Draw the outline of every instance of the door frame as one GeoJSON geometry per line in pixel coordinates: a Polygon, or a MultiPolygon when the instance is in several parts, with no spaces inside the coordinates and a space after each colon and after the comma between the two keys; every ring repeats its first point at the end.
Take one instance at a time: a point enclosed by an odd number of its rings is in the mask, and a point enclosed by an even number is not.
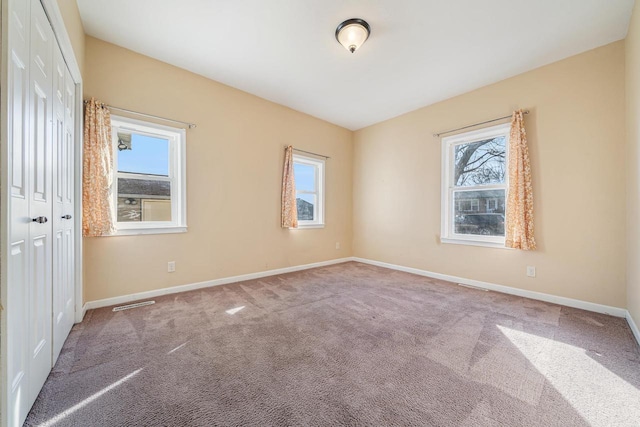
{"type": "MultiPolygon", "coordinates": [[[[7,300],[7,280],[8,242],[7,238],[10,225],[8,191],[5,182],[8,169],[8,118],[7,114],[8,108],[7,88],[8,82],[8,64],[7,57],[9,50],[6,42],[8,34],[8,0],[0,0],[0,40],[1,44],[0,65],[0,122],[0,190],[0,425],[7,425],[8,420],[7,393],[8,389],[7,378],[7,317],[3,305],[7,300]]],[[[81,322],[84,316],[83,304],[82,235],[82,172],[83,122],[83,82],[80,67],[76,57],[61,13],[56,0],[40,0],[76,86],[76,116],[74,145],[75,149],[74,158],[75,180],[74,185],[75,207],[74,249],[75,263],[74,279],[75,295],[75,323],[81,322]]]]}

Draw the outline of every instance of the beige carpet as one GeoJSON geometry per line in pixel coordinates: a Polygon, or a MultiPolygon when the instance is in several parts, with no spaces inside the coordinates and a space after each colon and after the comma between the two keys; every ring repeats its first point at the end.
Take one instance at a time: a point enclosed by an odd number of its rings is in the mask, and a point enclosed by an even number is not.
{"type": "Polygon", "coordinates": [[[531,300],[461,287],[450,283],[352,262],[305,271],[157,298],[155,305],[114,313],[108,307],[88,312],[83,323],[75,326],[52,373],[26,421],[27,426],[268,426],[398,425],[425,426],[640,426],[640,351],[625,320],[531,300]]]}

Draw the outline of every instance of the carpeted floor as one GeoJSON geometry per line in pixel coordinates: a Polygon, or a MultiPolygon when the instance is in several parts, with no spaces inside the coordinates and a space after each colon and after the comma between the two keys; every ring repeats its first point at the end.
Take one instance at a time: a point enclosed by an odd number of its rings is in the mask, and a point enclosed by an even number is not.
{"type": "Polygon", "coordinates": [[[87,426],[331,426],[336,425],[409,426],[640,426],[640,351],[625,320],[508,295],[465,288],[450,283],[353,262],[343,264],[157,298],[155,305],[114,313],[108,308],[89,311],[83,323],[75,326],[54,369],[27,419],[26,425],[87,426]]]}

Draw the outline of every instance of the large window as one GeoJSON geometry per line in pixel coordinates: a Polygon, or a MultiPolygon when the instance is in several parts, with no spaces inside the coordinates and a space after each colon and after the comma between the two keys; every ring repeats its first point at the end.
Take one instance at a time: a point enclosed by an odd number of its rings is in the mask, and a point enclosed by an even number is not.
{"type": "Polygon", "coordinates": [[[112,132],[114,155],[114,168],[115,172],[113,194],[116,213],[118,234],[143,234],[177,232],[186,231],[185,135],[184,130],[121,117],[112,116],[112,132]]]}
{"type": "Polygon", "coordinates": [[[324,170],[325,162],[321,160],[294,154],[293,158],[294,162],[294,173],[296,188],[296,202],[299,228],[305,228],[320,227],[324,226],[324,170]]]}
{"type": "Polygon", "coordinates": [[[505,207],[508,173],[507,160],[510,125],[505,124],[443,138],[442,143],[443,162],[442,197],[442,231],[441,240],[446,243],[457,243],[492,246],[504,246],[505,226],[505,207]]]}

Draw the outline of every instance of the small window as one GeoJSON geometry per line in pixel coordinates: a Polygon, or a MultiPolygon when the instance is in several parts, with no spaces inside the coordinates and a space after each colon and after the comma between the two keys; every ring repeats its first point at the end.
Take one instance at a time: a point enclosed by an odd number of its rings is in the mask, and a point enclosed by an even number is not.
{"type": "Polygon", "coordinates": [[[505,204],[507,192],[508,166],[507,168],[510,124],[506,124],[460,134],[442,139],[443,173],[442,186],[442,230],[441,240],[446,243],[457,243],[492,246],[504,246],[505,234],[505,204]]]}
{"type": "Polygon", "coordinates": [[[298,224],[300,228],[324,227],[324,170],[325,162],[321,160],[294,154],[293,158],[294,162],[294,175],[296,187],[296,204],[297,208],[298,224]]]}
{"type": "Polygon", "coordinates": [[[492,198],[488,199],[487,198],[486,204],[487,202],[486,210],[487,208],[487,212],[496,212],[498,209],[499,204],[499,200],[498,198],[490,199],[492,198]]]}
{"type": "Polygon", "coordinates": [[[113,192],[117,234],[154,234],[186,231],[185,130],[169,127],[122,117],[112,116],[112,135],[114,151],[114,188],[113,192]]]}
{"type": "Polygon", "coordinates": [[[475,212],[479,211],[479,199],[475,198],[471,198],[467,199],[463,198],[456,200],[456,210],[462,212],[475,212]]]}

